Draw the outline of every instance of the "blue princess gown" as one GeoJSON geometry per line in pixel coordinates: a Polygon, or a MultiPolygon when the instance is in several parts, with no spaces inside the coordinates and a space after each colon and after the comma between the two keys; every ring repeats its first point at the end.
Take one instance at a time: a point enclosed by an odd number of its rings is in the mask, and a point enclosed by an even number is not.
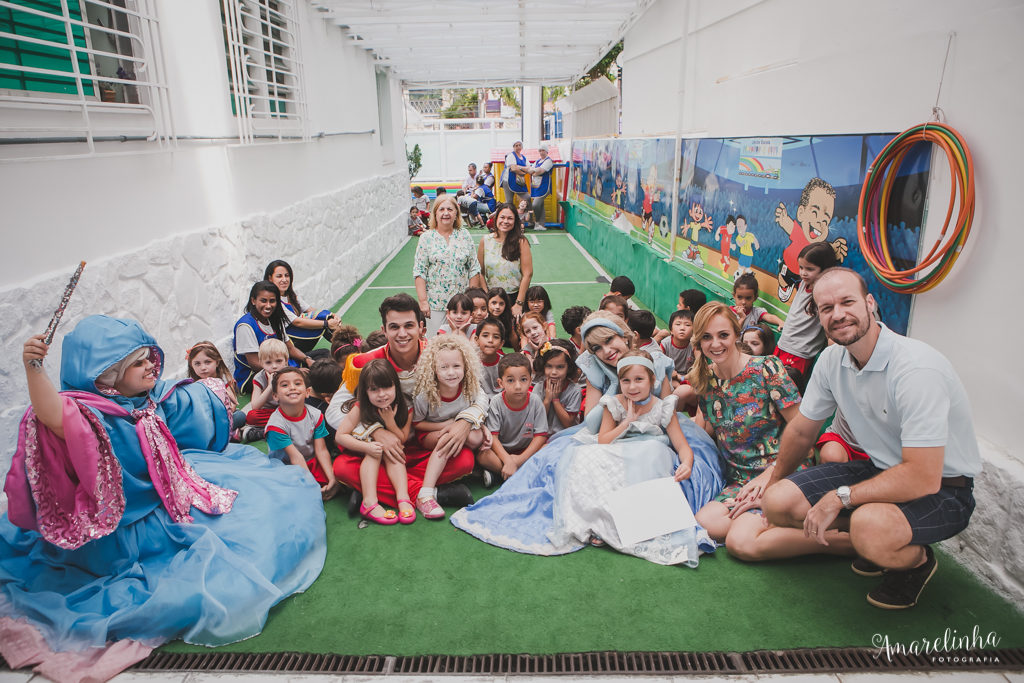
{"type": "MultiPolygon", "coordinates": [[[[580,511],[580,488],[602,487],[608,492],[646,480],[673,475],[679,461],[664,435],[638,433],[608,448],[591,445],[601,422],[602,410],[595,408],[587,417],[584,424],[558,433],[495,492],[452,515],[451,524],[490,544],[523,553],[539,555],[561,555],[582,549],[590,536],[606,536],[617,549],[658,563],[696,565],[698,552],[712,552],[715,546],[701,527],[672,534],[629,547],[616,546],[613,525],[597,508],[580,511]],[[580,467],[587,456],[600,456],[602,464],[595,468],[580,467]]],[[[694,512],[715,497],[724,485],[717,449],[709,436],[684,414],[674,414],[695,456],[690,478],[679,484],[694,512]]],[[[576,361],[593,386],[609,397],[619,393],[616,373],[586,351],[576,361]]],[[[672,361],[661,354],[653,354],[658,382],[671,373],[672,361]]]]}
{"type": "MultiPolygon", "coordinates": [[[[192,521],[174,521],[154,485],[133,420],[88,408],[106,431],[119,469],[124,511],[116,527],[72,550],[45,540],[39,531],[15,527],[6,514],[0,517],[0,616],[29,621],[55,652],[82,651],[125,639],[153,646],[176,638],[213,647],[251,637],[261,631],[270,608],[291,594],[305,590],[319,575],[326,555],[325,518],[318,485],[304,468],[284,466],[248,446],[228,445],[229,420],[224,405],[201,383],[182,384],[159,380],[148,397],[103,396],[94,382],[102,372],[140,347],[151,347],[150,358],[160,362],[163,356],[154,339],[134,321],[94,316],[85,319],[64,339],[61,372],[62,388],[101,396],[128,411],[142,409],[151,397],[188,465],[208,483],[237,493],[225,514],[208,514],[192,507],[192,521]]],[[[21,486],[13,467],[6,488],[21,486]]],[[[34,501],[41,510],[46,501],[34,501]]]]}

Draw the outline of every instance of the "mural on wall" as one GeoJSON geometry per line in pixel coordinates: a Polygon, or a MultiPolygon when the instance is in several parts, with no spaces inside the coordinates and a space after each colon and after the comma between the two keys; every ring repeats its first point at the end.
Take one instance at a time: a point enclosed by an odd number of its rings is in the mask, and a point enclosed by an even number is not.
{"type": "Polygon", "coordinates": [[[607,215],[615,227],[653,246],[667,255],[671,247],[671,203],[675,195],[672,186],[675,142],[674,138],[638,138],[634,139],[598,139],[578,141],[573,144],[573,159],[579,163],[573,188],[577,190],[575,199],[586,203],[607,215]]]}
{"type": "MultiPolygon", "coordinates": [[[[894,134],[803,136],[683,140],[680,149],[680,185],[672,188],[675,141],[670,138],[588,140],[574,143],[574,159],[578,145],[580,186],[576,198],[608,216],[611,224],[679,262],[684,270],[708,284],[729,291],[733,281],[743,273],[754,273],[760,285],[760,305],[784,317],[799,280],[798,254],[808,243],[829,242],[842,264],[863,274],[880,305],[884,322],[898,332],[906,333],[912,296],[890,291],[876,280],[857,249],[856,210],[867,167],[894,134]],[[678,201],[678,224],[671,229],[672,201],[678,201]]],[[[902,166],[894,195],[901,201],[889,209],[890,246],[897,263],[907,267],[918,258],[929,168],[929,149],[914,148],[902,166]]]]}

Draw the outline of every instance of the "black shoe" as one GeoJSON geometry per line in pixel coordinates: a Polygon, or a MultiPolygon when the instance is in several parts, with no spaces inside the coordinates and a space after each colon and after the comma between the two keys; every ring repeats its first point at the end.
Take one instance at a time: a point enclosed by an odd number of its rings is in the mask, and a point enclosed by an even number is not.
{"type": "Polygon", "coordinates": [[[491,489],[495,484],[495,475],[490,471],[484,468],[482,475],[483,484],[486,489],[491,489]]]}
{"type": "Polygon", "coordinates": [[[455,482],[438,486],[435,498],[440,505],[444,507],[464,507],[474,503],[474,498],[469,488],[464,484],[455,482]]]}
{"type": "Polygon", "coordinates": [[[856,574],[867,577],[875,577],[882,576],[883,572],[883,568],[868,560],[859,556],[851,563],[851,570],[856,574]]]}
{"type": "Polygon", "coordinates": [[[352,490],[347,507],[347,513],[350,518],[355,518],[359,512],[363,497],[360,491],[356,490],[352,490]]]}
{"type": "Polygon", "coordinates": [[[254,425],[246,425],[240,429],[240,441],[243,443],[251,443],[255,441],[263,440],[265,437],[265,433],[264,429],[254,425]]]}
{"type": "Polygon", "coordinates": [[[887,570],[883,575],[883,579],[880,585],[867,595],[867,601],[874,606],[886,609],[904,609],[912,607],[917,604],[918,599],[923,589],[937,569],[937,562],[930,546],[924,546],[926,553],[926,562],[920,566],[909,570],[887,570]]]}

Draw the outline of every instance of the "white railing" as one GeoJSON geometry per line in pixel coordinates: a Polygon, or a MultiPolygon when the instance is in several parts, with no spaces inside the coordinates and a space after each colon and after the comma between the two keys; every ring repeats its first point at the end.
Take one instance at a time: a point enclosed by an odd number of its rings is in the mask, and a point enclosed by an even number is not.
{"type": "Polygon", "coordinates": [[[97,142],[112,139],[156,142],[160,147],[175,143],[162,57],[159,50],[158,23],[153,0],[61,0],[53,2],[51,11],[0,0],[0,25],[11,29],[0,33],[0,39],[10,41],[0,65],[0,77],[10,87],[0,88],[0,109],[3,113],[0,140],[7,145],[18,145],[16,153],[4,153],[4,159],[23,158],[37,154],[31,143],[48,142],[72,143],[70,156],[95,155],[97,142]],[[44,59],[55,63],[39,66],[44,59]],[[68,68],[59,68],[66,59],[68,68]]]}
{"type": "Polygon", "coordinates": [[[490,117],[482,118],[435,118],[425,117],[415,124],[411,123],[407,130],[429,131],[448,130],[482,130],[493,129],[498,130],[521,129],[521,118],[509,118],[490,117]]]}

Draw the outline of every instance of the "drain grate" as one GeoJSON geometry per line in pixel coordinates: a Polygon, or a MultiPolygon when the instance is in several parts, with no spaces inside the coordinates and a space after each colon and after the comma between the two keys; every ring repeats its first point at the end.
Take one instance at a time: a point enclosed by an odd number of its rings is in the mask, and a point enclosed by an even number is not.
{"type": "Polygon", "coordinates": [[[254,654],[232,653],[171,653],[155,652],[131,668],[136,671],[181,671],[256,672],[348,673],[379,674],[386,672],[387,658],[382,656],[354,656],[327,654],[289,653],[268,653],[254,654]]]}
{"type": "Polygon", "coordinates": [[[205,652],[201,653],[173,653],[157,652],[132,667],[132,671],[288,672],[346,674],[412,675],[435,674],[458,675],[641,675],[797,673],[823,673],[873,671],[947,671],[954,670],[991,671],[1024,670],[1024,648],[946,652],[933,655],[893,654],[891,658],[876,655],[877,650],[864,648],[820,648],[735,653],[715,652],[597,652],[542,655],[504,654],[461,656],[442,655],[406,656],[363,656],[285,652],[257,654],[205,652]]]}
{"type": "Polygon", "coordinates": [[[635,652],[593,652],[534,656],[524,655],[428,656],[396,658],[393,674],[477,674],[506,675],[527,674],[532,675],[555,674],[658,674],[681,673],[725,673],[738,672],[731,658],[723,653],[635,652]]]}
{"type": "Polygon", "coordinates": [[[994,650],[951,651],[929,655],[921,655],[893,653],[891,658],[879,653],[877,649],[853,648],[825,648],[773,651],[760,651],[739,654],[744,673],[785,673],[875,671],[980,670],[1008,670],[1024,668],[1024,648],[994,650]]]}

